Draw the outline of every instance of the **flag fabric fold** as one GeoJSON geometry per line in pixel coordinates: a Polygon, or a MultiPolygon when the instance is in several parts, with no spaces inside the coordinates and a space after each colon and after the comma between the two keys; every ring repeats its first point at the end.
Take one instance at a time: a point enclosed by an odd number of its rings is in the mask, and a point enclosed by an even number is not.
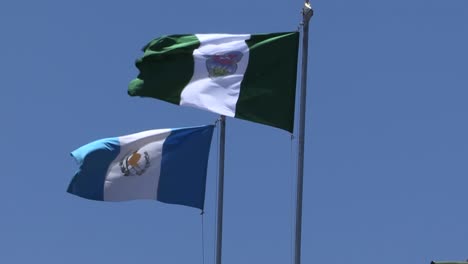
{"type": "Polygon", "coordinates": [[[128,92],[130,96],[152,97],[175,104],[193,107],[213,112],[219,114],[251,121],[276,127],[293,133],[299,33],[297,32],[276,33],[252,35],[248,34],[214,34],[172,35],[156,38],[144,47],[144,55],[136,61],[136,66],[140,72],[137,78],[130,82],[128,92]]]}
{"type": "Polygon", "coordinates": [[[68,188],[69,193],[92,200],[109,201],[121,201],[141,199],[150,199],[172,204],[178,204],[203,209],[204,203],[208,158],[214,125],[192,127],[173,129],[156,129],[119,137],[98,140],[83,146],[70,153],[80,166],[68,188]]]}

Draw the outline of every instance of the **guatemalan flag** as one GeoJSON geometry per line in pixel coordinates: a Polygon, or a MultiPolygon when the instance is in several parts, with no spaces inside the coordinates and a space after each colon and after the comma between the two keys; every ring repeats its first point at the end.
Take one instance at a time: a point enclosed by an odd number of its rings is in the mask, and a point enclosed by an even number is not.
{"type": "Polygon", "coordinates": [[[119,137],[102,139],[90,143],[75,150],[71,154],[80,166],[68,188],[69,193],[92,200],[107,201],[121,201],[141,199],[150,199],[172,204],[178,204],[203,209],[204,203],[208,158],[214,125],[173,129],[156,129],[119,137]]]}

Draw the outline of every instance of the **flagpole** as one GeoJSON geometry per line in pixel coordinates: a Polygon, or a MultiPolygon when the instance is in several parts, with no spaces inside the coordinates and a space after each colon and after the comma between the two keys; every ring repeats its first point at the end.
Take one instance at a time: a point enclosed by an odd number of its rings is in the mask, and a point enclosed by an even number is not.
{"type": "Polygon", "coordinates": [[[222,236],[223,214],[223,209],[224,175],[224,168],[225,146],[225,116],[221,115],[220,118],[220,129],[219,152],[218,178],[217,205],[217,219],[216,242],[216,264],[221,264],[222,248],[222,236]]]}
{"type": "Polygon", "coordinates": [[[302,24],[303,28],[302,47],[302,51],[301,82],[300,106],[299,121],[298,148],[297,175],[296,205],[295,228],[294,264],[301,264],[301,243],[302,221],[302,211],[303,189],[303,180],[304,158],[305,121],[306,105],[307,70],[308,54],[308,45],[309,23],[310,20],[313,15],[313,10],[308,0],[306,0],[302,12],[303,17],[302,24]]]}

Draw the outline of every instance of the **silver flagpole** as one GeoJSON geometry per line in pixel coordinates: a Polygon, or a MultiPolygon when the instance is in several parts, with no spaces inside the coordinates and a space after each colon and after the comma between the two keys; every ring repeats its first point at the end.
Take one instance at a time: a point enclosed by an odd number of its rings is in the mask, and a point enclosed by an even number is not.
{"type": "Polygon", "coordinates": [[[217,203],[217,220],[216,241],[216,264],[221,264],[222,250],[222,236],[223,214],[223,201],[224,179],[224,168],[225,146],[225,116],[221,115],[220,118],[220,132],[219,151],[218,184],[218,189],[217,194],[218,192],[217,203]]]}
{"type": "Polygon", "coordinates": [[[308,0],[306,0],[302,12],[303,18],[302,23],[303,27],[302,50],[301,85],[300,103],[299,124],[298,147],[297,176],[296,204],[295,229],[294,264],[301,264],[301,243],[302,221],[302,211],[303,189],[303,180],[304,158],[304,149],[305,127],[306,98],[307,76],[308,48],[308,43],[309,23],[310,19],[313,15],[313,10],[308,0]]]}

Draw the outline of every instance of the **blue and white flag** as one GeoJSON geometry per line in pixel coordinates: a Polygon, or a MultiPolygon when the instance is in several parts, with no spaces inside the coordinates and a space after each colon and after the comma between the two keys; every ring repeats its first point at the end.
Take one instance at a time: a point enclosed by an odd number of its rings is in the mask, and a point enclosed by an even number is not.
{"type": "Polygon", "coordinates": [[[88,199],[104,201],[122,201],[140,199],[150,199],[172,204],[178,204],[203,209],[204,203],[208,158],[214,125],[173,129],[156,129],[119,137],[98,140],[81,147],[71,153],[80,166],[68,188],[69,193],[88,199]]]}

